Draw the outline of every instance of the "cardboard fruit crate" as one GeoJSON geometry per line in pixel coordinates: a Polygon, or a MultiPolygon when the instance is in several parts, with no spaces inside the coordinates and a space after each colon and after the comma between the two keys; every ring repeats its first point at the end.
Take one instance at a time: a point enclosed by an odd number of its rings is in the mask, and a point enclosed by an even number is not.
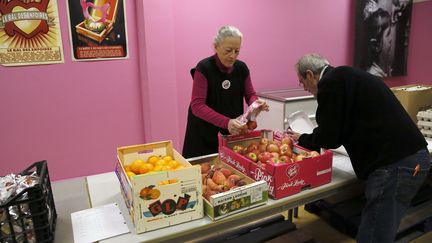
{"type": "Polygon", "coordinates": [[[201,157],[189,159],[190,162],[194,164],[200,164],[205,162],[209,162],[213,165],[217,165],[221,168],[226,168],[230,170],[235,174],[240,176],[247,184],[225,192],[220,193],[210,196],[210,201],[203,197],[205,213],[213,220],[218,220],[226,217],[267,203],[268,199],[268,193],[267,184],[264,180],[256,181],[221,161],[220,160],[216,153],[215,155],[201,157]]]}
{"type": "MultiPolygon", "coordinates": [[[[239,170],[243,170],[248,176],[257,181],[264,180],[268,183],[268,189],[270,197],[277,199],[283,198],[297,193],[308,188],[313,188],[331,182],[332,170],[332,163],[333,153],[329,150],[322,152],[319,156],[307,158],[296,162],[274,164],[272,163],[266,163],[264,167],[259,166],[259,165],[246,157],[232,150],[233,146],[239,144],[246,146],[252,142],[259,142],[263,137],[273,141],[273,132],[270,130],[262,130],[260,131],[254,131],[244,135],[231,136],[231,135],[219,136],[219,155],[222,161],[239,170]]],[[[297,145],[294,145],[293,152],[298,153],[305,151],[310,151],[297,145]]]]}
{"type": "Polygon", "coordinates": [[[120,183],[121,191],[133,222],[136,233],[141,233],[201,218],[204,216],[203,207],[201,177],[201,168],[197,165],[193,166],[178,153],[172,146],[172,141],[162,141],[153,143],[120,147],[117,150],[118,162],[115,170],[120,183]],[[153,172],[134,176],[129,179],[125,171],[124,167],[131,164],[138,159],[146,161],[152,155],[162,156],[169,155],[185,167],[176,170],[153,172]],[[170,184],[161,183],[168,180],[174,182],[170,184]]]}

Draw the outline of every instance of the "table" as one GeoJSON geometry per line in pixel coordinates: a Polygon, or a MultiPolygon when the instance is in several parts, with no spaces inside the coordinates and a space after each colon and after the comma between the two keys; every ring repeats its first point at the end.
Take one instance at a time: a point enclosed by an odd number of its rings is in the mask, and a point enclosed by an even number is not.
{"type": "MultiPolygon", "coordinates": [[[[313,201],[327,197],[349,189],[355,184],[357,180],[354,175],[335,168],[334,167],[331,183],[316,188],[303,191],[299,193],[282,199],[276,200],[269,199],[267,204],[245,211],[239,213],[217,221],[213,221],[208,217],[165,228],[140,234],[133,233],[133,227],[130,217],[125,218],[131,233],[118,236],[99,242],[131,242],[154,241],[161,242],[175,239],[177,241],[197,240],[201,237],[207,237],[213,235],[217,235],[219,231],[228,230],[234,230],[245,223],[257,221],[270,215],[277,214],[313,201]]],[[[122,211],[123,215],[128,215],[127,209],[120,192],[120,186],[117,178],[114,172],[101,174],[87,177],[87,179],[90,201],[92,207],[99,206],[111,203],[117,203],[122,211]]]]}
{"type": "MultiPolygon", "coordinates": [[[[343,167],[338,161],[337,156],[334,156],[332,177],[332,181],[328,184],[315,188],[306,190],[299,193],[282,199],[276,200],[269,199],[267,204],[233,215],[218,221],[213,221],[206,216],[201,219],[137,235],[133,233],[125,234],[101,241],[106,243],[117,242],[167,241],[175,239],[178,241],[197,240],[216,235],[220,232],[229,230],[233,231],[246,224],[251,225],[262,219],[317,200],[326,198],[335,195],[343,195],[348,193],[360,185],[353,173],[348,173],[349,169],[343,167]]],[[[56,208],[58,216],[57,220],[55,236],[56,241],[64,243],[74,242],[70,213],[93,207],[117,202],[124,216],[128,216],[128,212],[123,199],[120,193],[120,188],[118,180],[114,172],[109,172],[85,177],[81,177],[52,182],[52,187],[56,208]]],[[[129,228],[133,232],[132,220],[128,217],[124,217],[127,223],[129,228]]],[[[429,152],[432,152],[431,147],[432,143],[429,139],[429,152]]]]}
{"type": "Polygon", "coordinates": [[[63,180],[52,182],[51,185],[56,208],[57,215],[58,215],[56,224],[55,237],[55,242],[73,243],[73,233],[71,219],[71,213],[82,210],[90,208],[91,206],[88,193],[86,177],[78,177],[76,178],[63,180]]]}

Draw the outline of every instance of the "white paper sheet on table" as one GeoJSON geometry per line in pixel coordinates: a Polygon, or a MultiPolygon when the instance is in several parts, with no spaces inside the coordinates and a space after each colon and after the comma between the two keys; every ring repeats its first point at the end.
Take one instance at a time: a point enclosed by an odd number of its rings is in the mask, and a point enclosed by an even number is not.
{"type": "Polygon", "coordinates": [[[76,212],[71,214],[72,223],[74,240],[75,243],[88,243],[97,241],[130,232],[128,228],[124,218],[117,204],[113,203],[76,212]]]}
{"type": "Polygon", "coordinates": [[[338,153],[334,153],[333,156],[332,166],[348,173],[355,175],[355,173],[354,171],[349,157],[338,153]]]}
{"type": "MultiPolygon", "coordinates": [[[[295,132],[297,132],[301,134],[305,133],[309,134],[313,132],[313,130],[315,127],[313,123],[304,111],[296,111],[289,115],[287,119],[289,124],[289,127],[295,132]]],[[[345,155],[348,156],[347,152],[343,146],[338,147],[340,148],[332,149],[334,151],[345,155]]]]}

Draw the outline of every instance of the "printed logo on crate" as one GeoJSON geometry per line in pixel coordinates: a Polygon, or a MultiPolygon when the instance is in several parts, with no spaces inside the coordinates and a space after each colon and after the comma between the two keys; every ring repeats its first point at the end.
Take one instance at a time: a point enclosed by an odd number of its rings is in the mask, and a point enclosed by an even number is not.
{"type": "Polygon", "coordinates": [[[296,177],[299,173],[299,165],[297,164],[291,164],[293,165],[289,165],[286,170],[286,174],[288,178],[288,180],[291,180],[296,177]]]}
{"type": "Polygon", "coordinates": [[[304,179],[300,177],[300,166],[298,163],[294,163],[287,166],[286,171],[285,169],[285,174],[288,181],[284,181],[280,186],[278,186],[277,190],[282,191],[289,188],[296,187],[302,187],[307,185],[304,179]],[[298,177],[300,178],[295,178],[298,177]]]}
{"type": "Polygon", "coordinates": [[[249,166],[249,162],[244,160],[244,158],[240,155],[231,152],[228,148],[223,147],[219,149],[219,154],[221,161],[229,165],[246,175],[248,175],[249,166]]]}
{"type": "Polygon", "coordinates": [[[272,196],[276,195],[275,194],[274,189],[274,180],[273,176],[266,172],[265,169],[262,168],[255,164],[251,164],[249,173],[252,178],[256,181],[258,181],[263,180],[267,182],[268,190],[269,194],[272,196]]]}
{"type": "Polygon", "coordinates": [[[190,201],[191,195],[186,194],[186,193],[182,196],[174,194],[172,198],[167,198],[163,200],[159,199],[161,193],[159,189],[155,188],[154,184],[143,188],[140,192],[140,198],[143,200],[157,200],[148,204],[148,211],[143,211],[143,216],[148,218],[156,216],[160,214],[166,215],[170,215],[178,211],[185,211],[183,210],[194,208],[197,202],[198,201],[190,201]]]}

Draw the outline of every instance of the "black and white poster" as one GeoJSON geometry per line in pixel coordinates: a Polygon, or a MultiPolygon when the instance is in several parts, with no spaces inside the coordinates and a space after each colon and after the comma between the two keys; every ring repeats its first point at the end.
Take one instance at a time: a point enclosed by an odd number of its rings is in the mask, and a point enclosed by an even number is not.
{"type": "Polygon", "coordinates": [[[410,25],[412,6],[412,0],[356,0],[355,41],[354,66],[358,67],[382,78],[396,76],[403,76],[407,74],[407,61],[410,25]]]}

